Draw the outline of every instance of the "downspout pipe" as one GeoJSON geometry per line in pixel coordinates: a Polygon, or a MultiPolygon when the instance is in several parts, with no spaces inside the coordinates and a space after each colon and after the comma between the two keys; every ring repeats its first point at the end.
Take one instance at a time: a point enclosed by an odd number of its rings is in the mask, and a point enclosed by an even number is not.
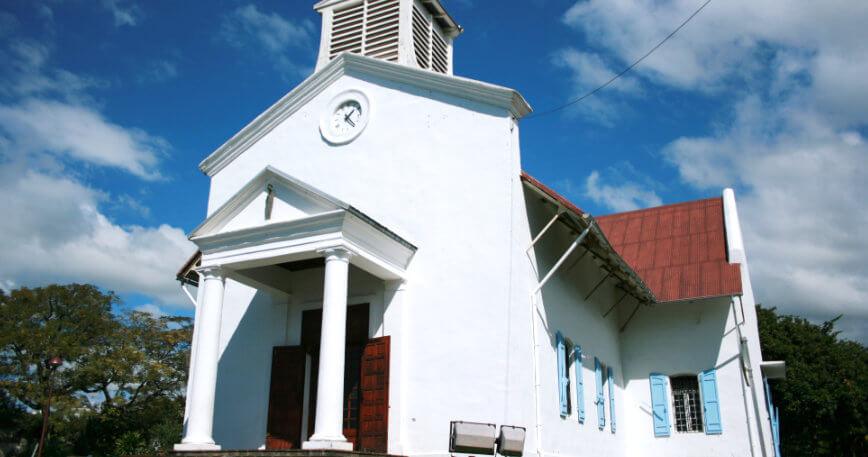
{"type": "MultiPolygon", "coordinates": [[[[570,255],[585,239],[590,232],[594,223],[593,220],[584,231],[577,237],[542,280],[531,294],[530,299],[530,305],[531,319],[529,319],[532,336],[532,345],[531,349],[533,364],[534,386],[535,440],[536,438],[536,452],[538,457],[544,457],[545,455],[542,444],[542,429],[540,405],[540,387],[539,346],[536,326],[538,310],[537,299],[541,294],[541,290],[545,284],[549,281],[570,255]]],[[[536,237],[529,250],[539,239],[542,233],[536,237]]],[[[546,227],[546,229],[558,218],[554,217],[546,227]]]]}

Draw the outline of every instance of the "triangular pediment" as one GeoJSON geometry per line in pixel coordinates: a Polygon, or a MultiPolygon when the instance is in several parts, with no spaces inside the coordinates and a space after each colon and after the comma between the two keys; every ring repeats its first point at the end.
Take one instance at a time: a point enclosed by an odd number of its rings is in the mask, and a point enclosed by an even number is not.
{"type": "Polygon", "coordinates": [[[189,235],[193,238],[231,232],[273,224],[308,218],[317,215],[350,208],[347,204],[307,184],[271,167],[267,167],[255,177],[209,217],[189,235]]]}
{"type": "Polygon", "coordinates": [[[343,53],[308,78],[262,113],[200,163],[200,170],[212,177],[283,122],[341,78],[345,76],[368,80],[372,79],[395,83],[400,87],[417,88],[429,93],[450,96],[441,100],[464,100],[474,102],[479,105],[499,109],[516,119],[520,119],[531,112],[531,108],[523,97],[515,90],[466,78],[448,75],[373,58],[349,53],[343,53]]]}

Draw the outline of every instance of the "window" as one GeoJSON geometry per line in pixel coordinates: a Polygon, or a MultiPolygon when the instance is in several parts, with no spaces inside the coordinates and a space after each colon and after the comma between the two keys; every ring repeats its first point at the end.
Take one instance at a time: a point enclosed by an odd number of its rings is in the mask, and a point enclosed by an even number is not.
{"type": "Polygon", "coordinates": [[[703,430],[701,405],[698,380],[696,376],[678,376],[670,378],[673,401],[672,401],[675,418],[675,428],[677,432],[702,432],[703,430]]]}

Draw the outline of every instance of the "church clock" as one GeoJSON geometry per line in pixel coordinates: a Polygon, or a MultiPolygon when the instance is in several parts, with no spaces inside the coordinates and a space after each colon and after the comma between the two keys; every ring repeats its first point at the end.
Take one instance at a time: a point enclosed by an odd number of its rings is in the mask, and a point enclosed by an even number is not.
{"type": "Polygon", "coordinates": [[[365,94],[357,90],[349,90],[338,95],[330,102],[320,121],[320,130],[324,139],[332,144],[339,145],[349,143],[359,136],[365,128],[370,117],[370,105],[365,94]]]}

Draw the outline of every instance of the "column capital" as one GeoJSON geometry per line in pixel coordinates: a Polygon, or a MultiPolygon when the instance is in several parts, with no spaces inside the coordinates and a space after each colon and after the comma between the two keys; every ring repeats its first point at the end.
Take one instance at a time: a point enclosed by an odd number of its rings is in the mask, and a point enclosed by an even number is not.
{"type": "Polygon", "coordinates": [[[219,265],[213,266],[204,266],[196,268],[195,271],[200,275],[203,280],[224,280],[226,275],[226,271],[223,267],[219,265]]]}
{"type": "Polygon", "coordinates": [[[348,263],[350,258],[356,254],[345,247],[341,246],[336,246],[318,250],[317,253],[325,257],[326,261],[340,261],[348,263]]]}

